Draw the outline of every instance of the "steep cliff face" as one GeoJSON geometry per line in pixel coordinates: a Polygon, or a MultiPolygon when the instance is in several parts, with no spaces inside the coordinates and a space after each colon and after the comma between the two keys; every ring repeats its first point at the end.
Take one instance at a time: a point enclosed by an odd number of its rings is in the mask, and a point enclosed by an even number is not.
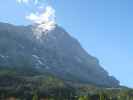
{"type": "Polygon", "coordinates": [[[90,55],[83,49],[78,41],[74,38],[69,35],[65,30],[58,26],[52,31],[51,31],[44,35],[39,39],[36,39],[33,32],[32,31],[33,26],[15,26],[8,24],[0,23],[0,66],[3,67],[13,67],[23,69],[32,69],[36,70],[41,73],[49,72],[50,73],[64,80],[85,83],[89,83],[97,85],[108,86],[114,87],[119,86],[119,81],[117,80],[113,77],[108,75],[108,74],[100,65],[98,59],[90,55]]]}

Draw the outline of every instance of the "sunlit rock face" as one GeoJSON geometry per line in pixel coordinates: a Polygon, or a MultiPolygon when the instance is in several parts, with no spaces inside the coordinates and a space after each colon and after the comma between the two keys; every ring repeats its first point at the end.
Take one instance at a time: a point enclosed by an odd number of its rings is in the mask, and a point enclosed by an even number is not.
{"type": "Polygon", "coordinates": [[[119,81],[114,78],[115,77],[109,76],[109,75],[100,65],[98,59],[90,55],[85,51],[77,40],[69,35],[65,30],[60,27],[56,25],[56,27],[52,30],[47,32],[47,35],[45,35],[45,31],[41,36],[39,40],[35,38],[33,31],[32,32],[33,26],[15,26],[8,24],[0,23],[0,66],[3,67],[8,67],[23,68],[23,69],[27,68],[34,69],[39,72],[43,73],[48,72],[64,80],[69,81],[67,80],[72,81],[80,83],[87,83],[96,85],[112,87],[116,87],[119,86],[119,81]]]}

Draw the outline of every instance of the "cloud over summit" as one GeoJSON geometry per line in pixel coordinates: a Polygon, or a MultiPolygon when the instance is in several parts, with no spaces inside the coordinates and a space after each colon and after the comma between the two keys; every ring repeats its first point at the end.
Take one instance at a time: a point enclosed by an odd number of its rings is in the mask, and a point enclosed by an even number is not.
{"type": "Polygon", "coordinates": [[[28,3],[30,1],[28,0],[17,0],[18,3],[28,3]]]}
{"type": "Polygon", "coordinates": [[[56,19],[55,13],[55,9],[50,5],[44,5],[46,1],[47,0],[44,0],[42,3],[42,0],[18,0],[16,1],[20,4],[27,4],[32,5],[32,4],[36,5],[36,9],[37,7],[36,11],[33,11],[31,12],[27,15],[25,17],[27,20],[32,21],[30,22],[36,25],[36,29],[33,30],[36,32],[34,32],[37,38],[39,38],[43,35],[41,34],[48,32],[46,31],[50,31],[54,29],[56,25],[55,17],[56,19]]]}

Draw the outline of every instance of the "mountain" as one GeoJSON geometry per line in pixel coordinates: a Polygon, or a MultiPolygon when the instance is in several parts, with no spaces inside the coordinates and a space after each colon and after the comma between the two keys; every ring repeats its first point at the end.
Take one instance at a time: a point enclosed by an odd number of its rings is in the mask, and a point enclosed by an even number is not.
{"type": "Polygon", "coordinates": [[[3,68],[16,69],[20,71],[18,72],[24,73],[28,73],[28,74],[32,72],[39,73],[48,73],[57,77],[62,80],[67,81],[69,81],[77,83],[94,84],[94,85],[110,87],[115,87],[119,86],[119,81],[112,76],[109,76],[108,72],[102,68],[100,64],[98,59],[90,55],[85,51],[77,40],[71,36],[62,28],[57,25],[55,29],[49,32],[45,33],[44,32],[40,39],[36,39],[35,34],[32,30],[35,26],[17,26],[5,23],[0,23],[0,67],[3,68]]]}

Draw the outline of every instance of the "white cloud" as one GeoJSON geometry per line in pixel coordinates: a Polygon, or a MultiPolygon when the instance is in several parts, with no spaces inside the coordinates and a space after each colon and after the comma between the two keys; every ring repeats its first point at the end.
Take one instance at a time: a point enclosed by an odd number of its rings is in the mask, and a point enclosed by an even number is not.
{"type": "Polygon", "coordinates": [[[37,4],[38,4],[38,0],[34,0],[34,3],[37,4]]]}
{"type": "Polygon", "coordinates": [[[47,6],[43,3],[46,3],[46,0],[42,2],[41,0],[40,1],[38,0],[17,0],[18,3],[22,4],[35,5],[32,7],[35,7],[35,9],[33,8],[34,9],[27,17],[26,15],[26,19],[30,20],[36,27],[35,27],[33,31],[35,36],[38,38],[41,38],[42,35],[48,33],[48,31],[50,31],[54,29],[56,25],[55,18],[55,10],[52,6],[48,6],[47,4],[47,6]]]}
{"type": "Polygon", "coordinates": [[[44,22],[45,24],[45,22],[54,21],[55,19],[55,11],[51,6],[47,6],[44,12],[43,12],[39,14],[38,15],[38,11],[37,13],[32,13],[28,16],[26,18],[34,22],[35,23],[40,24],[44,22]]]}
{"type": "Polygon", "coordinates": [[[26,19],[31,20],[29,21],[33,21],[31,22],[37,25],[36,26],[35,33],[37,34],[35,34],[37,37],[38,38],[42,36],[43,34],[43,32],[50,31],[54,29],[56,24],[55,19],[55,11],[51,6],[47,6],[44,12],[43,12],[39,14],[38,15],[38,11],[37,13],[32,13],[28,16],[26,16],[26,19]]]}
{"type": "Polygon", "coordinates": [[[17,0],[18,3],[29,3],[29,0],[17,0]]]}
{"type": "Polygon", "coordinates": [[[39,0],[17,0],[17,2],[21,4],[22,3],[28,4],[29,2],[33,2],[36,6],[39,2],[39,0]]]}

